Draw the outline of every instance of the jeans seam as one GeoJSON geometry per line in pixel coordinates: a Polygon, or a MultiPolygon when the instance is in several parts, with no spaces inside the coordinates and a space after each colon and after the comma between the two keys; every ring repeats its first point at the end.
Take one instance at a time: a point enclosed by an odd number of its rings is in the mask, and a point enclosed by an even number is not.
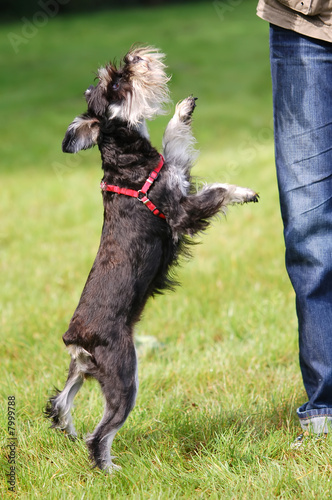
{"type": "Polygon", "coordinates": [[[332,413],[330,414],[322,414],[310,416],[302,416],[298,415],[299,419],[306,420],[311,420],[316,418],[327,417],[331,417],[332,420],[332,413]]]}

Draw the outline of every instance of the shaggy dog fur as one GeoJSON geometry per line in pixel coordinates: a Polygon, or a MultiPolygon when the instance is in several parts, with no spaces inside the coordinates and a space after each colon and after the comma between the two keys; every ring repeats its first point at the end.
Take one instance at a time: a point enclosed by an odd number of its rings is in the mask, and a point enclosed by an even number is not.
{"type": "Polygon", "coordinates": [[[63,429],[71,436],[76,436],[71,414],[73,399],[87,377],[93,377],[99,382],[105,399],[105,407],[102,419],[87,441],[91,459],[99,468],[109,471],[117,467],[112,461],[110,451],[113,438],[134,406],[138,387],[136,354],[133,337],[133,329],[140,316],[148,298],[174,284],[170,278],[170,269],[176,262],[191,237],[208,226],[210,219],[231,204],[257,201],[257,194],[248,189],[226,184],[207,185],[197,192],[191,184],[190,172],[195,154],[193,147],[194,141],[191,130],[191,119],[196,100],[191,96],[179,103],[164,133],[163,142],[164,163],[158,178],[152,181],[147,196],[156,209],[154,214],[139,196],[133,197],[108,191],[106,185],[114,185],[139,192],[152,171],[160,164],[160,155],[150,143],[145,121],[161,114],[168,99],[167,77],[162,54],[150,47],[130,49],[119,68],[112,64],[98,70],[98,84],[86,90],[87,112],[76,118],[69,127],[63,141],[63,152],[73,153],[98,145],[102,157],[104,221],[99,249],[76,310],[63,339],[71,356],[68,377],[64,389],[49,400],[45,413],[52,421],[52,427],[63,429]]]}

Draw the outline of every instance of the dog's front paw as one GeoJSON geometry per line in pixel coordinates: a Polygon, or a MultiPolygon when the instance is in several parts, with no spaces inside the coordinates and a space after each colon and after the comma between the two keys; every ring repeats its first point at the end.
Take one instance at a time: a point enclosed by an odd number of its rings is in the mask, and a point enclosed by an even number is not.
{"type": "Polygon", "coordinates": [[[248,202],[252,202],[257,203],[259,200],[259,194],[257,193],[253,193],[255,194],[251,195],[248,201],[248,202]]]}
{"type": "Polygon", "coordinates": [[[190,124],[192,117],[193,112],[196,106],[196,100],[198,99],[192,96],[189,96],[189,97],[179,102],[176,106],[176,115],[178,116],[179,120],[187,124],[190,124]]]}
{"type": "Polygon", "coordinates": [[[255,203],[259,201],[259,194],[248,188],[238,187],[238,185],[233,193],[234,199],[233,203],[244,203],[253,202],[255,203]]]}
{"type": "Polygon", "coordinates": [[[235,204],[241,204],[251,202],[258,202],[260,196],[256,192],[249,188],[246,188],[234,185],[226,184],[219,184],[219,183],[214,185],[224,190],[224,206],[235,204]]]}

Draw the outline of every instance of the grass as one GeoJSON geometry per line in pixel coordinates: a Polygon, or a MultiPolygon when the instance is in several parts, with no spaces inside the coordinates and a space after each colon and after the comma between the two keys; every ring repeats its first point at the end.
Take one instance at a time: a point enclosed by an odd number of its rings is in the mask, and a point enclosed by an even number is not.
{"type": "MultiPolygon", "coordinates": [[[[248,0],[228,10],[222,22],[211,3],[101,13],[52,19],[15,53],[8,40],[8,33],[21,33],[22,23],[0,26],[0,56],[3,69],[0,79],[2,158],[0,212],[1,381],[2,411],[0,416],[2,497],[9,495],[5,473],[8,469],[7,396],[16,396],[16,498],[43,498],[66,499],[201,499],[332,498],[330,483],[331,471],[330,442],[314,441],[296,451],[288,446],[299,431],[295,408],[305,400],[297,359],[297,336],[293,294],[284,269],[282,232],[274,171],[267,25],[255,17],[255,1],[248,0]],[[96,384],[88,382],[77,396],[74,417],[80,438],[74,443],[49,428],[41,413],[53,386],[63,386],[69,359],[60,339],[74,310],[98,246],[102,219],[102,210],[98,186],[101,175],[98,150],[84,152],[74,157],[62,155],[60,145],[67,125],[85,109],[81,93],[93,80],[93,70],[114,56],[120,56],[136,40],[161,47],[167,54],[174,102],[191,93],[199,97],[194,126],[201,154],[194,173],[210,181],[219,180],[251,186],[261,193],[260,205],[232,208],[226,220],[216,221],[194,250],[194,258],[178,271],[182,286],[174,293],[151,300],[137,328],[140,388],[136,406],[114,442],[113,451],[122,470],[110,477],[90,467],[83,438],[101,418],[102,399],[96,384]]],[[[159,145],[167,118],[160,118],[150,125],[152,143],[159,145]]]]}

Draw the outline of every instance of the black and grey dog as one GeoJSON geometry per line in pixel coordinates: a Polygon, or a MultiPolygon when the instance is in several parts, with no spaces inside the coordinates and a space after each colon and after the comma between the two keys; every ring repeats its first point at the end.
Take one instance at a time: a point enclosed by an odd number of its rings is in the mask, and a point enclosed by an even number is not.
{"type": "Polygon", "coordinates": [[[167,76],[162,54],[155,49],[136,47],[129,51],[118,69],[112,63],[98,71],[98,83],[85,92],[88,110],[70,124],[63,141],[63,152],[74,153],[98,144],[101,154],[104,177],[101,185],[104,208],[104,221],[99,249],[76,310],[63,339],[71,356],[68,377],[64,389],[49,400],[46,410],[53,427],[62,429],[72,436],[76,436],[71,414],[73,399],[87,377],[93,377],[99,381],[105,400],[104,416],[92,434],[86,439],[91,459],[99,468],[109,471],[117,467],[112,461],[110,450],[114,437],[134,407],[138,387],[137,361],[133,337],[133,328],[150,296],[172,286],[170,270],[186,247],[189,238],[207,227],[211,218],[231,204],[258,201],[258,195],[250,189],[224,184],[206,185],[197,193],[190,181],[190,172],[195,154],[193,146],[195,141],[191,131],[191,119],[196,100],[191,96],[177,104],[175,113],[164,132],[162,157],[150,143],[145,121],[161,113],[168,100],[167,76]]]}

